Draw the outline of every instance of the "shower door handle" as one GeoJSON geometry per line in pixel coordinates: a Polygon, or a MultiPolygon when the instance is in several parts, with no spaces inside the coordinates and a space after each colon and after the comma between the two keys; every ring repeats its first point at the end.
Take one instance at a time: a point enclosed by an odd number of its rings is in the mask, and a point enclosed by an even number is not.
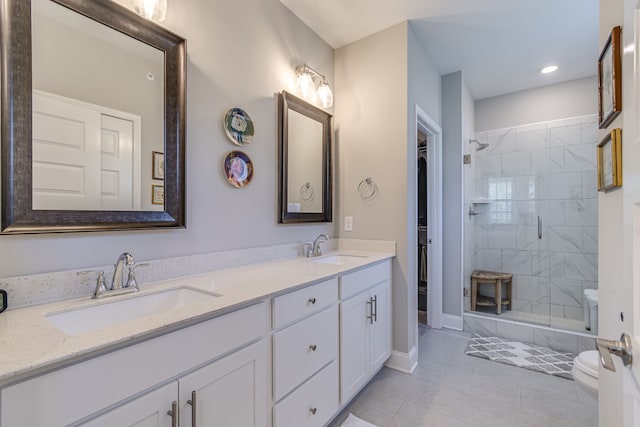
{"type": "Polygon", "coordinates": [[[538,216],[538,239],[542,239],[542,216],[538,216]]]}

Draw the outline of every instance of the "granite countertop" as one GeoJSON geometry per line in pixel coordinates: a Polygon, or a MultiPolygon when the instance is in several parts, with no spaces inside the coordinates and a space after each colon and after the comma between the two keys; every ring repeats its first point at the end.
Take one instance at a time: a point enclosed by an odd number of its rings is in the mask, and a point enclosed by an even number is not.
{"type": "MultiPolygon", "coordinates": [[[[349,250],[340,250],[339,254],[358,256],[341,265],[319,263],[307,258],[296,258],[213,271],[208,273],[152,283],[140,283],[140,292],[94,300],[89,296],[7,311],[0,316],[0,386],[11,383],[95,356],[114,349],[120,348],[212,318],[286,292],[331,278],[395,256],[393,252],[377,252],[349,250]],[[208,298],[159,314],[153,314],[73,335],[66,335],[58,329],[47,319],[46,315],[130,299],[153,293],[184,287],[220,294],[217,298],[208,298]]],[[[339,252],[328,252],[320,258],[331,257],[339,252]]]]}

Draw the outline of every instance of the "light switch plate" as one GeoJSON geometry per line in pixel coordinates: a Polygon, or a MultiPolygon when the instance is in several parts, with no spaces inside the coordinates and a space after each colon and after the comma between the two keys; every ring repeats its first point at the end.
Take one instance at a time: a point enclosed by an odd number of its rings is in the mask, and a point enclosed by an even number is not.
{"type": "Polygon", "coordinates": [[[353,217],[351,216],[345,216],[344,226],[344,230],[347,231],[352,231],[353,229],[353,217]]]}

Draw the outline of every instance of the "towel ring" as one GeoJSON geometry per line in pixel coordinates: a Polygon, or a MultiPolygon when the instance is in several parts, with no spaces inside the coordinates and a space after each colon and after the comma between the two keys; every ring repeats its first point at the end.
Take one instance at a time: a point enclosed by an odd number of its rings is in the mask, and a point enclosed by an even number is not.
{"type": "Polygon", "coordinates": [[[304,184],[300,188],[299,192],[302,200],[306,202],[310,201],[313,199],[314,195],[314,190],[310,183],[308,182],[304,184]]]}
{"type": "Polygon", "coordinates": [[[367,177],[359,183],[357,188],[361,198],[365,200],[369,200],[373,199],[376,195],[378,191],[377,185],[372,181],[371,177],[367,177]]]}

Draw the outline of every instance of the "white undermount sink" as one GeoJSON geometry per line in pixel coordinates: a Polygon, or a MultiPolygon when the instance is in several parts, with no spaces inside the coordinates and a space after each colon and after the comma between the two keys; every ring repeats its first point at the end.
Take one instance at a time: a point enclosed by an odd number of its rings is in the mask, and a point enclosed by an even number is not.
{"type": "Polygon", "coordinates": [[[182,287],[144,295],[135,295],[120,299],[120,297],[111,297],[115,300],[96,305],[45,315],[48,321],[59,330],[67,335],[76,335],[86,332],[97,330],[105,327],[156,314],[166,313],[179,308],[194,304],[200,304],[215,300],[220,294],[206,293],[193,289],[182,287]]]}
{"type": "Polygon", "coordinates": [[[310,262],[326,264],[340,265],[349,264],[354,262],[361,261],[365,256],[348,255],[341,254],[331,255],[310,260],[312,261],[310,262]]]}

